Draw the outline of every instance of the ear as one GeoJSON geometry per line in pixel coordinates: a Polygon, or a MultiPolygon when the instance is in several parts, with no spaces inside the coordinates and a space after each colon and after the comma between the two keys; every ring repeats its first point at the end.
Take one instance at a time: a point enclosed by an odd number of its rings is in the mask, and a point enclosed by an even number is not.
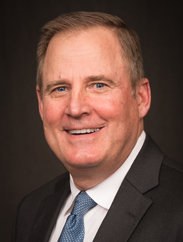
{"type": "Polygon", "coordinates": [[[137,84],[136,91],[136,97],[138,104],[139,113],[139,117],[142,118],[146,115],[150,107],[151,101],[151,94],[150,87],[148,79],[144,78],[137,84]]]}
{"type": "Polygon", "coordinates": [[[43,119],[43,101],[41,96],[41,92],[37,84],[36,89],[36,90],[38,101],[39,111],[42,121],[43,119]]]}

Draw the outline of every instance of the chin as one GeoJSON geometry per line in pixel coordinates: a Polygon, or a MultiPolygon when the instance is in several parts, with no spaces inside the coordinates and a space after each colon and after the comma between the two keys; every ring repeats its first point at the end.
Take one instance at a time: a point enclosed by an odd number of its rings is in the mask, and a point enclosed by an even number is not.
{"type": "Polygon", "coordinates": [[[86,168],[95,167],[99,165],[100,165],[101,161],[97,160],[99,159],[95,159],[92,157],[76,157],[78,158],[67,159],[65,165],[67,169],[67,166],[78,168],[86,168]]]}

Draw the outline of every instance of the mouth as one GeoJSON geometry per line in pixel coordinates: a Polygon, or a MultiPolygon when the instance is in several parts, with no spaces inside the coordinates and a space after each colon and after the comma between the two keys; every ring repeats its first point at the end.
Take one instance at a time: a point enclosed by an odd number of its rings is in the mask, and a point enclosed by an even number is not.
{"type": "Polygon", "coordinates": [[[102,128],[97,128],[95,129],[79,129],[81,130],[77,129],[71,130],[66,130],[66,132],[72,135],[81,135],[90,134],[96,132],[97,132],[102,128]]]}

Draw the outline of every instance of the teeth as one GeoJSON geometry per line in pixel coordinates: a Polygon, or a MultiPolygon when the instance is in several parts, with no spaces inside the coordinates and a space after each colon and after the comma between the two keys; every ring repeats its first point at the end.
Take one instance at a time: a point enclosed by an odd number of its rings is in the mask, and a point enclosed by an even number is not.
{"type": "Polygon", "coordinates": [[[74,130],[69,130],[68,133],[71,134],[84,134],[89,133],[87,134],[92,133],[100,130],[99,129],[99,128],[95,129],[88,129],[74,130]]]}

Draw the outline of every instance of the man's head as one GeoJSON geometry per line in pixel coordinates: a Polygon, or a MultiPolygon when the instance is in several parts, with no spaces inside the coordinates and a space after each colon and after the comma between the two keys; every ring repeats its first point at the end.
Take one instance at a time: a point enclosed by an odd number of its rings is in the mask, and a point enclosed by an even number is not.
{"type": "MultiPolygon", "coordinates": [[[[49,145],[54,152],[73,176],[76,186],[81,189],[86,189],[100,182],[105,179],[113,173],[121,166],[132,150],[137,140],[143,129],[143,118],[146,114],[150,105],[150,92],[148,80],[144,78],[138,79],[133,89],[131,83],[132,77],[132,69],[129,61],[119,42],[119,39],[114,30],[98,25],[93,27],[71,31],[67,31],[55,34],[49,42],[43,59],[41,76],[42,86],[37,86],[37,92],[39,104],[39,109],[43,122],[45,136],[49,145]],[[131,94],[134,89],[135,96],[131,94]]],[[[136,49],[131,50],[129,46],[131,53],[136,49]]]]}
{"type": "Polygon", "coordinates": [[[76,12],[68,14],[64,14],[49,22],[42,28],[42,34],[38,45],[37,56],[38,63],[37,76],[37,84],[42,92],[42,71],[44,60],[48,46],[50,41],[55,35],[60,34],[64,35],[69,32],[76,32],[89,29],[93,27],[103,27],[108,29],[112,31],[118,38],[121,49],[122,54],[126,59],[129,65],[129,70],[131,77],[130,81],[132,86],[133,94],[135,96],[135,91],[136,83],[144,77],[142,58],[140,46],[138,36],[133,30],[129,29],[123,21],[119,17],[104,13],[96,12],[76,12]]]}

